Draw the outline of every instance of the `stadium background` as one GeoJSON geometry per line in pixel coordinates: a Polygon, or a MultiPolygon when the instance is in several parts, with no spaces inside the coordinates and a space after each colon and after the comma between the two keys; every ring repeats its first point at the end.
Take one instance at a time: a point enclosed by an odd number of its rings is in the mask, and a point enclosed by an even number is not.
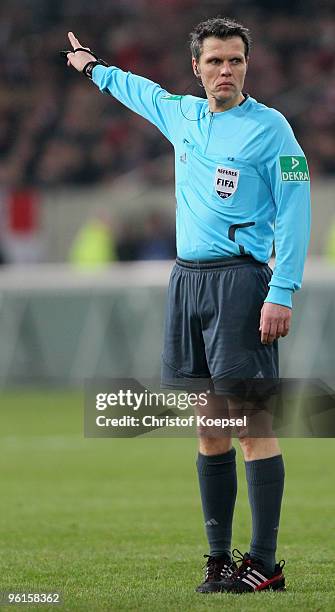
{"type": "MultiPolygon", "coordinates": [[[[335,221],[334,202],[335,144],[335,6],[333,1],[261,1],[133,0],[57,0],[2,0],[0,8],[1,89],[0,98],[0,382],[3,493],[1,501],[1,589],[62,589],[66,609],[205,610],[192,590],[200,575],[201,554],[206,551],[194,471],[195,443],[191,440],[85,440],[82,433],[84,382],[100,376],[158,376],[166,284],[174,253],[173,159],[169,143],[152,126],[100,93],[80,75],[65,67],[57,52],[67,46],[66,32],[72,29],[82,42],[110,62],[155,80],[172,92],[202,94],[192,76],[186,35],[199,20],[219,14],[238,18],[252,30],[254,45],[245,89],[255,98],[282,111],[290,121],[308,157],[313,184],[313,229],[304,287],[296,297],[292,332],[281,346],[281,376],[321,377],[334,384],[335,221]]],[[[288,481],[279,552],[291,562],[288,571],[292,591],[283,603],[266,595],[266,609],[335,609],[330,584],[331,550],[324,526],[334,521],[334,500],[326,467],[332,460],[332,440],[283,440],[287,458],[288,481]],[[307,564],[311,574],[304,582],[298,572],[307,564]],[[319,570],[305,560],[306,548],[319,570]]],[[[241,464],[239,513],[235,526],[239,546],[247,550],[249,521],[241,464]]],[[[228,609],[245,609],[229,597],[224,603],[228,609]]],[[[214,597],[205,608],[222,608],[222,601],[214,597]]],[[[248,601],[248,611],[265,604],[248,601]]]]}

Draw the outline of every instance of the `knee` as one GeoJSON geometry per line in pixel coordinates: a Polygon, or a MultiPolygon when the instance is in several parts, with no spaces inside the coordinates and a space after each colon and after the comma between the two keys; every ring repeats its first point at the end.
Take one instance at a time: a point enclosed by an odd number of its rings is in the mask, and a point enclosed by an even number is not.
{"type": "Polygon", "coordinates": [[[253,458],[255,450],[256,445],[255,442],[258,441],[254,438],[246,437],[240,437],[239,439],[239,443],[243,453],[245,461],[246,460],[250,460],[253,458]]]}
{"type": "Polygon", "coordinates": [[[216,455],[223,454],[229,451],[232,447],[232,442],[230,438],[221,437],[217,438],[199,435],[199,453],[206,455],[216,455]]]}
{"type": "Polygon", "coordinates": [[[277,438],[260,438],[246,437],[240,436],[239,441],[244,457],[245,461],[250,461],[260,459],[264,459],[269,458],[273,456],[281,454],[281,452],[277,438]]]}

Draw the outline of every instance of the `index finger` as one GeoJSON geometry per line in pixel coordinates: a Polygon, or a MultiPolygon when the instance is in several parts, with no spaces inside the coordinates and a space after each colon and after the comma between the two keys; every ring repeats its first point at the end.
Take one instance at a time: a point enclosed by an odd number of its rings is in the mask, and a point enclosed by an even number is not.
{"type": "Polygon", "coordinates": [[[261,342],[262,344],[266,344],[267,343],[268,335],[270,331],[270,325],[268,321],[263,321],[261,327],[260,326],[261,336],[261,342]]]}
{"type": "Polygon", "coordinates": [[[74,36],[73,32],[68,32],[68,37],[71,44],[74,50],[75,49],[82,46],[81,45],[78,39],[74,36]]]}
{"type": "Polygon", "coordinates": [[[267,334],[262,334],[262,336],[261,341],[265,344],[272,344],[273,342],[277,337],[277,326],[276,322],[271,322],[269,326],[269,328],[267,334]]]}
{"type": "Polygon", "coordinates": [[[261,343],[264,344],[272,344],[277,335],[277,323],[274,321],[269,320],[265,319],[262,324],[261,335],[261,343]]]}

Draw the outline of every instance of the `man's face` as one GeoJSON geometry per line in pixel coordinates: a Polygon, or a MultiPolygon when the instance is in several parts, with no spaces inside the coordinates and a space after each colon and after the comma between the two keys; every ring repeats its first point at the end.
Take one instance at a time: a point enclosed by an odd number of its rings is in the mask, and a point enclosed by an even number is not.
{"type": "Polygon", "coordinates": [[[238,36],[226,39],[222,39],[212,36],[204,39],[202,51],[198,64],[192,57],[192,64],[194,73],[200,75],[212,111],[224,110],[231,107],[240,102],[243,87],[247,68],[247,61],[245,57],[245,50],[243,40],[238,36]]]}

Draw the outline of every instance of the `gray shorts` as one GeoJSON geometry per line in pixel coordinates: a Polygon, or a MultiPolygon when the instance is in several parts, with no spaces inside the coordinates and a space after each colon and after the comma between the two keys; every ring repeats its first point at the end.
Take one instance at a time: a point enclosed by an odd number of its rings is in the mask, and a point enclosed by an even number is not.
{"type": "Polygon", "coordinates": [[[161,378],[162,387],[198,390],[208,387],[209,380],[217,394],[236,394],[236,383],[245,387],[253,381],[267,385],[278,378],[278,341],[269,346],[261,344],[259,326],[261,309],[269,289],[268,284],[273,273],[267,264],[263,264],[246,255],[222,260],[207,262],[193,262],[177,259],[170,278],[166,316],[161,378]]]}

